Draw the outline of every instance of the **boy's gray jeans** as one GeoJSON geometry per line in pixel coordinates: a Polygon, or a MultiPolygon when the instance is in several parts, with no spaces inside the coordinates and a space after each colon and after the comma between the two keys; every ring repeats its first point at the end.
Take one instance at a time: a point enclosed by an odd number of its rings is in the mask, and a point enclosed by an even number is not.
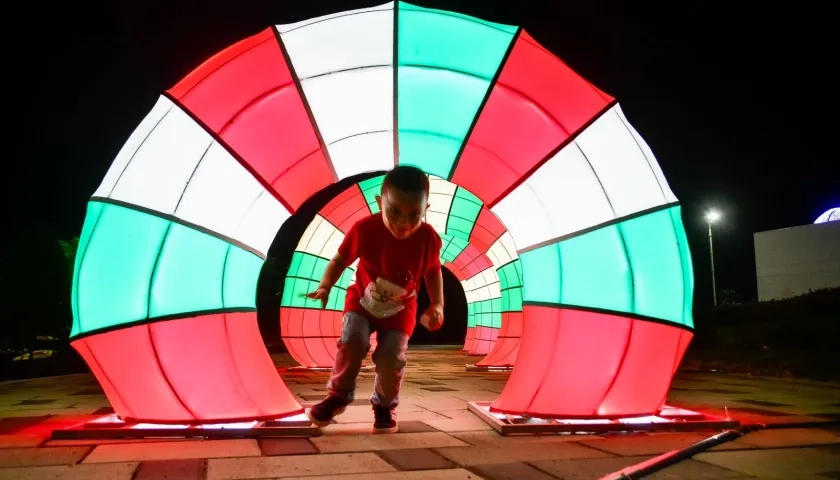
{"type": "Polygon", "coordinates": [[[373,332],[377,331],[377,345],[372,356],[376,373],[374,389],[369,401],[374,405],[393,408],[399,404],[399,393],[406,364],[406,350],[408,345],[409,335],[401,331],[378,328],[362,315],[354,312],[348,312],[344,314],[341,338],[337,341],[338,351],[327,388],[330,394],[344,399],[349,403],[355,399],[356,381],[363,362],[370,348],[370,337],[373,332]]]}

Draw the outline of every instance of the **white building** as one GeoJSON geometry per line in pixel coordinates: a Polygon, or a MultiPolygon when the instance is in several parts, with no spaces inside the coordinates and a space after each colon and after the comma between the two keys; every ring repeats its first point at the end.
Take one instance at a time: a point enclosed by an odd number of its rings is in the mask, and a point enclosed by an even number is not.
{"type": "Polygon", "coordinates": [[[840,208],[830,210],[819,217],[814,224],[755,233],[754,238],[758,300],[763,301],[783,299],[808,293],[809,291],[835,287],[840,287],[840,208]]]}

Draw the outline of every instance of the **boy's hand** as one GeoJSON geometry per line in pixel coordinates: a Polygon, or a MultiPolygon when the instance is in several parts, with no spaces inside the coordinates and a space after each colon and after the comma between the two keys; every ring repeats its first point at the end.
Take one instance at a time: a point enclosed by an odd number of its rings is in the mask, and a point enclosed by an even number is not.
{"type": "Polygon", "coordinates": [[[322,304],[322,308],[326,308],[329,296],[330,289],[322,286],[318,288],[313,292],[303,295],[308,298],[317,300],[321,300],[322,304]]]}
{"type": "Polygon", "coordinates": [[[427,321],[426,326],[428,330],[433,332],[439,330],[443,325],[443,305],[439,304],[432,304],[427,308],[423,314],[424,317],[427,317],[427,321]]]}

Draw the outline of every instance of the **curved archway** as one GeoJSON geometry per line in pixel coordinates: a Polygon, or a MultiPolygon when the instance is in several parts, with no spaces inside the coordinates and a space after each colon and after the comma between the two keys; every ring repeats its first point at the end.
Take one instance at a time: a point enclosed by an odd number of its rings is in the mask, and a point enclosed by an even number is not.
{"type": "MultiPolygon", "coordinates": [[[[458,278],[467,297],[468,315],[468,329],[463,350],[471,355],[490,356],[478,363],[482,366],[513,366],[518,348],[520,325],[508,325],[522,317],[522,285],[521,268],[510,235],[495,215],[487,209],[480,200],[467,190],[443,179],[430,175],[430,207],[424,220],[434,227],[442,238],[441,263],[458,278]],[[506,332],[499,339],[500,330],[506,332]]],[[[288,351],[301,366],[312,368],[332,367],[336,353],[335,343],[340,335],[342,314],[346,289],[355,281],[356,262],[348,267],[337,283],[326,309],[302,296],[316,287],[329,261],[334,256],[345,234],[354,223],[365,216],[380,213],[375,200],[384,179],[384,175],[359,182],[338,195],[316,214],[299,241],[285,280],[280,310],[281,334],[288,351]]]]}
{"type": "Polygon", "coordinates": [[[543,417],[622,416],[655,414],[662,407],[671,378],[693,334],[691,264],[678,204],[649,148],[627,120],[615,100],[580,77],[520,28],[393,1],[387,4],[269,28],[220,52],[165,93],[127,141],[88,204],[74,275],[72,345],[84,356],[120,417],[156,422],[212,422],[281,417],[303,411],[274,368],[258,334],[254,304],[255,281],[275,232],[310,195],[354,173],[390,169],[396,162],[415,165],[476,195],[509,230],[522,265],[522,337],[513,374],[490,410],[543,417]]]}

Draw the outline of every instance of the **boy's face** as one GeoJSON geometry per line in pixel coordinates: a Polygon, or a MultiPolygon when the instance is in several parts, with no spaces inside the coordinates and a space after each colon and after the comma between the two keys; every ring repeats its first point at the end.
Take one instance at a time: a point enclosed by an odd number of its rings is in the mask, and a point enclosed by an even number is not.
{"type": "Polygon", "coordinates": [[[396,239],[404,239],[409,237],[420,227],[425,213],[429,206],[426,193],[410,194],[392,188],[385,188],[381,197],[377,195],[376,199],[383,216],[384,224],[396,239]]]}

